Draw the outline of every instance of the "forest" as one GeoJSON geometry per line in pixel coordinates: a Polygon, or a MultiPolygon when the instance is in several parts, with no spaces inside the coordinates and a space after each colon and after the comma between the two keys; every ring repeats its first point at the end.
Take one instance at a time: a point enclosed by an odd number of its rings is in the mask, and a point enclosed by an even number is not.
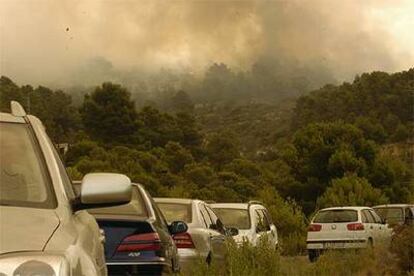
{"type": "Polygon", "coordinates": [[[226,65],[217,64],[208,70],[195,93],[181,88],[173,89],[154,100],[137,102],[138,96],[120,83],[106,82],[75,95],[67,91],[40,86],[18,85],[5,75],[0,78],[0,109],[7,112],[11,100],[18,100],[29,113],[36,115],[43,121],[50,136],[56,144],[69,144],[69,150],[63,157],[70,175],[76,181],[89,172],[106,171],[125,173],[134,182],[142,183],[153,196],[186,197],[225,202],[242,202],[254,199],[263,201],[271,213],[285,244],[283,253],[294,254],[303,249],[307,218],[319,208],[336,205],[369,205],[414,202],[413,156],[414,152],[414,68],[399,73],[371,72],[356,76],[353,81],[340,84],[330,84],[317,88],[302,87],[303,93],[294,93],[282,97],[277,87],[267,89],[265,93],[254,93],[264,87],[250,81],[244,88],[249,100],[227,102],[222,99],[237,97],[242,82],[233,80],[237,75],[226,74],[226,65]]]}

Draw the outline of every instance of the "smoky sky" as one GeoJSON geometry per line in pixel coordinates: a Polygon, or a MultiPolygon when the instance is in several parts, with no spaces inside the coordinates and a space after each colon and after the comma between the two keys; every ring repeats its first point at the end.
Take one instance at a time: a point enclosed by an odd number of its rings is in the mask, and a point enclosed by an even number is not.
{"type": "Polygon", "coordinates": [[[163,68],[201,72],[214,62],[226,63],[235,70],[248,70],[257,59],[270,58],[277,59],[282,62],[327,67],[338,79],[345,79],[362,72],[375,70],[394,71],[407,69],[414,65],[414,56],[411,50],[414,45],[414,40],[409,30],[414,28],[412,16],[414,9],[414,1],[299,0],[279,1],[207,1],[87,0],[78,1],[68,0],[0,0],[0,73],[9,77],[19,83],[44,84],[50,83],[68,85],[77,83],[79,74],[99,75],[110,78],[111,72],[154,72],[163,68]]]}

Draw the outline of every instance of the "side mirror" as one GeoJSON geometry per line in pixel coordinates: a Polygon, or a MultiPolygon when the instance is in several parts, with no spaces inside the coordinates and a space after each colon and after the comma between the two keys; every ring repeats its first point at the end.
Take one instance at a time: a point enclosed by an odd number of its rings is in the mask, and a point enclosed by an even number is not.
{"type": "Polygon", "coordinates": [[[233,227],[229,227],[228,229],[227,227],[227,232],[229,236],[235,236],[239,235],[239,230],[237,228],[233,227]]]}
{"type": "Polygon", "coordinates": [[[171,223],[169,227],[170,234],[173,235],[183,233],[187,231],[188,230],[188,226],[185,222],[181,221],[175,221],[171,223]]]}
{"type": "Polygon", "coordinates": [[[75,205],[76,210],[95,208],[115,206],[130,202],[132,194],[132,187],[130,179],[126,175],[111,173],[91,173],[84,176],[81,184],[80,195],[75,205]]]}
{"type": "Polygon", "coordinates": [[[382,220],[382,224],[386,225],[387,223],[388,225],[388,220],[389,219],[385,218],[382,220]]]}

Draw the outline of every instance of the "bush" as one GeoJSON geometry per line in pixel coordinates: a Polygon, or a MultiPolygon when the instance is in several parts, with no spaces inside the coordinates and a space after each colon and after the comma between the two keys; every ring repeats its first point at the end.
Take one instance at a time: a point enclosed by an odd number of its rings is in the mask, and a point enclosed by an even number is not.
{"type": "Polygon", "coordinates": [[[351,175],[338,179],[334,179],[330,187],[326,191],[318,200],[318,207],[321,208],[336,206],[371,206],[386,203],[389,201],[380,189],[373,188],[369,182],[365,178],[361,178],[355,175],[351,175]]]}
{"type": "Polygon", "coordinates": [[[305,251],[306,243],[306,218],[299,205],[297,205],[295,201],[283,199],[273,187],[268,186],[259,191],[258,197],[264,204],[268,210],[272,218],[272,219],[278,230],[279,241],[281,246],[283,255],[294,255],[303,253],[305,251]]]}
{"type": "Polygon", "coordinates": [[[395,234],[393,238],[391,246],[391,250],[396,256],[398,264],[398,268],[402,271],[400,272],[413,271],[414,269],[414,225],[407,225],[399,227],[395,230],[395,234]]]}

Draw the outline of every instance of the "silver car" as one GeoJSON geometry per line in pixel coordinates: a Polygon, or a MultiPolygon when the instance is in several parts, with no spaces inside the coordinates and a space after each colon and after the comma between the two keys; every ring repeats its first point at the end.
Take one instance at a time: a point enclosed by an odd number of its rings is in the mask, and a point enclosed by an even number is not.
{"type": "Polygon", "coordinates": [[[381,217],[382,220],[388,224],[393,227],[406,224],[406,225],[413,224],[414,220],[414,204],[388,204],[375,206],[373,208],[377,214],[381,217]]]}
{"type": "Polygon", "coordinates": [[[248,203],[215,203],[210,205],[224,224],[228,227],[233,227],[239,229],[239,234],[233,237],[237,244],[242,244],[245,240],[256,246],[258,242],[262,237],[266,236],[269,245],[277,250],[279,246],[277,229],[273,222],[269,213],[262,203],[255,201],[251,201],[248,203]]]}
{"type": "Polygon", "coordinates": [[[204,259],[208,264],[212,261],[221,262],[224,260],[226,249],[225,240],[226,234],[226,230],[223,225],[214,212],[204,201],[189,199],[163,198],[153,198],[169,223],[173,221],[183,221],[187,223],[188,227],[188,232],[172,236],[175,242],[179,253],[181,269],[185,272],[189,272],[190,266],[195,264],[200,258],[204,259]]]}
{"type": "Polygon", "coordinates": [[[12,102],[11,114],[0,112],[0,275],[42,275],[46,276],[77,275],[107,275],[103,244],[104,238],[94,218],[85,209],[92,207],[105,206],[129,202],[131,195],[131,182],[126,176],[117,174],[89,174],[84,177],[80,196],[76,197],[70,181],[54,147],[47,135],[41,122],[36,117],[27,115],[22,107],[16,102],[12,102]]]}

